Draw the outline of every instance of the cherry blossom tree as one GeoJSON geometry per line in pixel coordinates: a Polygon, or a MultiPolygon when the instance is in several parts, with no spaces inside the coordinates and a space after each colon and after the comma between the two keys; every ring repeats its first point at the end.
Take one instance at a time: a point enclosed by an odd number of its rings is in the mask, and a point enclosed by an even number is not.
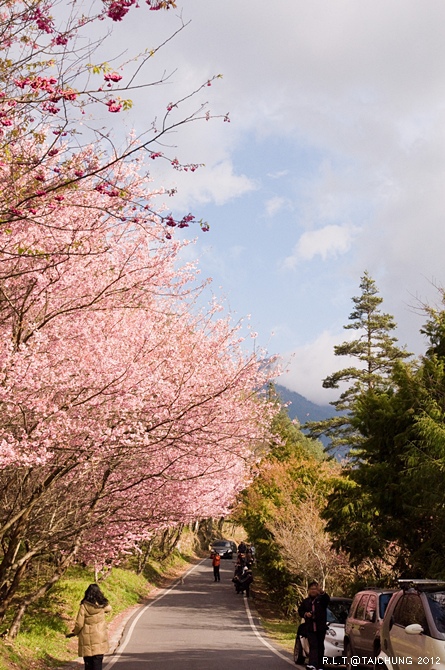
{"type": "MultiPolygon", "coordinates": [[[[32,154],[21,156],[14,152],[16,178],[32,172],[35,180],[27,180],[27,189],[14,189],[4,196],[0,212],[0,222],[5,224],[31,216],[40,198],[61,196],[67,187],[75,186],[85,178],[94,175],[105,187],[109,170],[143,152],[150,159],[145,169],[148,174],[156,160],[168,161],[175,170],[195,171],[200,166],[196,163],[182,164],[176,155],[176,148],[171,146],[171,155],[164,153],[169,136],[181,126],[199,120],[209,120],[212,116],[203,95],[220,75],[203,82],[184,96],[165,103],[164,109],[152,110],[152,120],[140,136],[129,136],[121,149],[117,149],[109,135],[109,124],[102,118],[112,113],[114,119],[132,106],[131,93],[136,90],[152,88],[171,79],[171,73],[164,73],[160,79],[145,79],[146,69],[163,48],[186,26],[178,16],[178,27],[171,37],[139,54],[132,54],[122,63],[111,66],[106,62],[94,63],[97,48],[108,38],[107,28],[114,22],[121,21],[132,7],[136,10],[138,4],[130,0],[95,0],[91,3],[77,2],[70,3],[41,0],[4,0],[0,5],[0,84],[0,158],[12,159],[9,155],[18,138],[34,138],[32,154]],[[85,162],[83,149],[95,136],[94,161],[85,162]],[[59,165],[49,173],[48,166],[57,154],[59,165]],[[90,38],[93,25],[98,36],[93,42],[90,38]]],[[[167,230],[174,226],[187,227],[195,218],[188,214],[177,220],[168,212],[162,215],[167,230]]],[[[174,1],[145,2],[148,10],[170,9],[175,6],[174,1]]],[[[201,221],[201,227],[205,232],[209,227],[201,221]]],[[[219,116],[228,122],[228,114],[219,116]]]]}
{"type": "MultiPolygon", "coordinates": [[[[180,267],[178,256],[184,243],[165,240],[163,220],[152,214],[150,185],[137,163],[119,163],[103,188],[93,175],[66,189],[62,200],[43,196],[32,215],[0,230],[0,401],[3,418],[0,439],[0,485],[3,497],[0,515],[0,535],[4,549],[0,567],[0,617],[13,606],[17,612],[9,633],[15,635],[26,607],[48,589],[76,557],[95,563],[113,561],[157,530],[207,516],[225,514],[238,491],[247,484],[256,446],[267,437],[274,406],[268,406],[258,394],[272,372],[256,354],[245,354],[239,326],[234,327],[215,301],[206,309],[197,309],[195,300],[202,289],[193,266],[180,267]],[[33,574],[35,563],[51,556],[53,569],[27,593],[21,591],[25,574],[33,574]],[[126,185],[115,191],[115,182],[126,185]]],[[[35,176],[32,172],[17,179],[14,160],[2,167],[2,181],[21,190],[35,176]]],[[[32,140],[22,140],[13,149],[24,156],[32,150],[32,140]]],[[[92,148],[83,150],[81,161],[95,161],[92,148]]]]}
{"type": "MultiPolygon", "coordinates": [[[[0,465],[0,619],[13,610],[9,636],[16,636],[26,607],[46,593],[75,559],[97,565],[112,564],[158,531],[229,511],[237,492],[246,486],[260,444],[268,441],[274,408],[260,394],[273,371],[261,352],[248,353],[240,324],[234,326],[216,302],[197,308],[206,281],[200,283],[196,266],[181,264],[180,255],[186,243],[175,238],[175,228],[187,228],[195,219],[190,212],[179,218],[156,207],[147,164],[167,159],[175,170],[197,170],[198,164],[183,165],[175,155],[165,156],[158,144],[180,125],[212,117],[202,96],[216,76],[182,98],[168,103],[142,137],[131,136],[120,152],[104,142],[106,135],[96,122],[102,113],[120,115],[131,105],[130,91],[162,82],[141,80],[142,70],[170,40],[113,67],[93,61],[97,44],[81,41],[92,25],[110,25],[138,8],[134,0],[95,0],[90,5],[24,0],[4,0],[0,5],[0,176],[3,188],[0,193],[0,465]],[[90,121],[88,137],[79,131],[86,118],[90,121]]],[[[137,11],[174,8],[174,1],[151,0],[137,11]]]]}

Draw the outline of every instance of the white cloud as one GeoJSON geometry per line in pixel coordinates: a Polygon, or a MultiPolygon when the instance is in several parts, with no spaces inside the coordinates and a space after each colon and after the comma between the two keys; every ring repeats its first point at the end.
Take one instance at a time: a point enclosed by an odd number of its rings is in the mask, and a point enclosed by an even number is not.
{"type": "Polygon", "coordinates": [[[289,174],[289,170],[285,169],[287,170],[282,170],[274,172],[268,173],[267,174],[268,177],[272,179],[279,179],[289,174]]]}
{"type": "Polygon", "coordinates": [[[283,197],[279,196],[275,196],[265,201],[265,206],[266,214],[269,218],[274,216],[285,208],[290,208],[291,204],[288,198],[283,197]]]}
{"type": "MultiPolygon", "coordinates": [[[[324,389],[321,384],[324,378],[348,365],[348,359],[343,357],[335,357],[334,352],[334,346],[348,339],[347,333],[336,333],[325,330],[315,340],[299,347],[294,350],[289,358],[288,372],[281,376],[278,381],[290,389],[299,393],[315,403],[325,405],[338,398],[340,391],[335,389],[324,389]]],[[[351,340],[353,336],[349,334],[351,340]]]]}
{"type": "Polygon", "coordinates": [[[173,206],[177,209],[191,208],[199,204],[213,203],[219,206],[224,204],[233,199],[238,198],[247,193],[257,189],[257,184],[245,175],[235,173],[232,162],[227,159],[212,165],[206,165],[193,173],[178,173],[172,183],[178,189],[174,199],[168,202],[168,206],[173,206]]]}
{"type": "Polygon", "coordinates": [[[302,234],[292,254],[285,259],[285,267],[290,268],[294,268],[297,264],[299,260],[308,261],[312,260],[315,256],[319,255],[323,260],[345,254],[351,249],[354,232],[354,228],[350,226],[328,225],[321,229],[306,232],[302,234]]]}
{"type": "MultiPolygon", "coordinates": [[[[175,171],[167,164],[156,166],[154,186],[161,185],[167,189],[177,189],[174,197],[165,199],[166,206],[180,212],[186,209],[192,210],[200,205],[211,204],[221,206],[250,192],[258,189],[258,184],[246,175],[236,171],[233,162],[224,150],[219,151],[218,142],[214,142],[214,155],[210,146],[201,147],[195,151],[195,161],[203,164],[195,171],[175,171]]],[[[188,161],[194,150],[189,146],[188,142],[184,142],[184,152],[188,161]]]]}

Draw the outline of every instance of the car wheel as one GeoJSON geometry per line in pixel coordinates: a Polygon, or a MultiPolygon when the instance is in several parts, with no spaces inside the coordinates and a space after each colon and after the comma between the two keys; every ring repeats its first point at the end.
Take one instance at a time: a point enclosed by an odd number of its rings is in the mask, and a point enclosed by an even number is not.
{"type": "Polygon", "coordinates": [[[304,665],[305,658],[300,638],[297,634],[297,636],[295,641],[294,650],[294,660],[295,664],[300,665],[304,665]]]}
{"type": "Polygon", "coordinates": [[[380,655],[381,649],[379,645],[374,651],[374,659],[373,670],[383,670],[387,667],[383,659],[378,659],[379,653],[380,655]]]}
{"type": "Polygon", "coordinates": [[[344,648],[344,654],[346,662],[345,664],[346,666],[346,670],[352,670],[353,666],[352,665],[352,651],[349,643],[345,641],[344,648]]]}

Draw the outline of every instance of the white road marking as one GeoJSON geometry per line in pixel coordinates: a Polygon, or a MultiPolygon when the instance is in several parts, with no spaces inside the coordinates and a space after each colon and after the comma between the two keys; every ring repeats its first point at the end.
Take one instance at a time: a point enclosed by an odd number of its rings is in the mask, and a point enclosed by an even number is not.
{"type": "Polygon", "coordinates": [[[277,650],[262,636],[257,627],[253,619],[247,597],[245,597],[244,600],[247,616],[251,627],[254,633],[259,640],[271,651],[277,656],[289,664],[295,667],[295,663],[282,654],[277,650]]]}
{"type": "Polygon", "coordinates": [[[133,621],[125,637],[125,638],[119,646],[117,651],[110,661],[105,665],[104,670],[109,670],[119,659],[119,658],[123,653],[131,638],[133,632],[139,620],[145,612],[146,610],[164,597],[169,593],[200,565],[207,559],[203,559],[190,569],[169,588],[162,593],[156,598],[141,608],[141,609],[133,621]]]}

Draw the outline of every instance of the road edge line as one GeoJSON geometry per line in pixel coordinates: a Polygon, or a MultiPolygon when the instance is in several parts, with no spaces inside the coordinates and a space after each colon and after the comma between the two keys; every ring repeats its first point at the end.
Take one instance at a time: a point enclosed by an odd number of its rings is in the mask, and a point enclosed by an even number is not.
{"type": "Polygon", "coordinates": [[[145,605],[142,606],[140,610],[134,618],[127,632],[125,633],[120,645],[112,657],[104,667],[104,670],[110,670],[119,659],[119,658],[123,653],[139,620],[146,610],[164,597],[180,584],[180,583],[200,565],[207,559],[204,558],[193,566],[170,586],[169,588],[165,590],[156,598],[145,605]]]}
{"type": "Polygon", "coordinates": [[[259,640],[271,651],[277,656],[288,663],[295,667],[294,662],[287,657],[282,654],[269,643],[262,635],[259,631],[254,621],[249,604],[247,596],[244,600],[245,607],[249,623],[254,633],[259,640]]]}

